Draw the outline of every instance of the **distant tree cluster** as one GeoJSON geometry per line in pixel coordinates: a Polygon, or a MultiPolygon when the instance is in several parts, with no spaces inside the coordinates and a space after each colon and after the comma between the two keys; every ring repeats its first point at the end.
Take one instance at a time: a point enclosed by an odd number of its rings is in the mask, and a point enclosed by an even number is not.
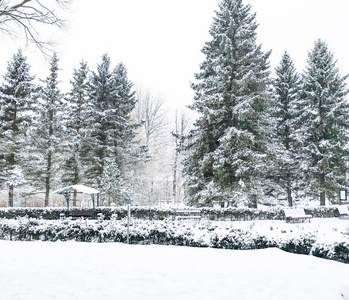
{"type": "Polygon", "coordinates": [[[26,185],[36,189],[45,191],[45,206],[49,205],[49,196],[52,188],[65,184],[88,184],[104,191],[104,204],[123,203],[129,200],[126,190],[125,181],[129,167],[144,157],[147,150],[135,140],[137,124],[131,120],[131,113],[136,104],[135,94],[132,90],[133,84],[128,80],[126,67],[121,63],[111,70],[109,56],[104,54],[96,72],[91,72],[85,62],[81,62],[79,69],[75,70],[71,81],[71,91],[65,95],[60,91],[58,77],[59,69],[57,56],[53,55],[50,64],[49,76],[38,85],[34,84],[34,77],[29,74],[30,67],[20,49],[8,64],[0,91],[0,183],[9,190],[9,206],[13,206],[13,195],[15,186],[26,185]]]}
{"type": "Polygon", "coordinates": [[[291,207],[294,197],[312,197],[320,200],[320,205],[325,205],[326,199],[337,202],[339,189],[347,187],[346,175],[349,159],[349,118],[348,91],[345,81],[347,77],[341,76],[332,53],[324,41],[317,40],[308,55],[307,65],[303,74],[297,73],[290,55],[286,52],[276,70],[276,75],[272,79],[269,64],[270,52],[263,52],[257,41],[257,30],[256,15],[251,12],[251,6],[243,4],[241,0],[222,0],[210,30],[211,40],[206,43],[202,51],[205,57],[192,87],[195,92],[195,100],[191,108],[200,114],[193,129],[187,137],[183,147],[189,152],[184,164],[184,172],[186,176],[186,198],[189,204],[201,206],[217,202],[256,207],[259,201],[269,196],[285,195],[291,207]]]}

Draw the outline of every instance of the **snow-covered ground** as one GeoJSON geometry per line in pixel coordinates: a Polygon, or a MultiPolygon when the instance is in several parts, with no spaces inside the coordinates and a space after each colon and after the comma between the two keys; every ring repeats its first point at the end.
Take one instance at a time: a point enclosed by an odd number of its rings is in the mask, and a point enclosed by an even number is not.
{"type": "Polygon", "coordinates": [[[139,300],[146,299],[174,299],[178,300],[189,299],[211,300],[230,299],[251,299],[280,300],[295,299],[324,300],[349,299],[349,265],[337,262],[304,255],[290,254],[274,248],[259,250],[247,250],[241,251],[204,248],[192,248],[171,246],[143,245],[130,245],[114,243],[42,242],[20,242],[0,241],[1,256],[0,265],[0,300],[60,299],[64,300],[89,299],[135,299],[139,300]]]}

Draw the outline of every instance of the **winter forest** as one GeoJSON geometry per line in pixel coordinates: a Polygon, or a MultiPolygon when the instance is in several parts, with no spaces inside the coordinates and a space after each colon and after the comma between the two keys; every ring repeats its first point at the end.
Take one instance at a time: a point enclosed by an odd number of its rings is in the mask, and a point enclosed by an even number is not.
{"type": "Polygon", "coordinates": [[[18,50],[8,62],[7,71],[0,79],[0,182],[3,192],[0,206],[16,206],[17,199],[42,196],[42,206],[52,206],[52,192],[67,185],[82,184],[94,187],[102,192],[101,205],[121,205],[127,203],[138,205],[184,204],[191,206],[240,206],[256,208],[258,204],[271,205],[280,204],[277,199],[283,199],[285,206],[314,201],[319,205],[339,203],[339,191],[347,189],[347,172],[349,160],[349,113],[347,77],[341,74],[332,50],[324,40],[315,40],[312,49],[308,49],[308,60],[301,72],[296,69],[291,56],[285,52],[275,70],[270,69],[270,51],[263,51],[257,40],[257,16],[250,5],[246,5],[240,0],[222,0],[216,12],[209,32],[211,37],[201,49],[205,57],[191,85],[195,95],[191,110],[195,120],[188,113],[176,112],[174,118],[165,108],[165,100],[155,95],[145,87],[136,86],[128,79],[127,66],[121,63],[112,66],[110,54],[103,54],[97,67],[84,61],[78,62],[70,78],[60,78],[59,54],[51,56],[47,78],[41,78],[41,74],[31,74],[30,62],[23,50],[18,50]],[[62,81],[70,82],[70,91],[64,94],[59,87],[62,81]]]}

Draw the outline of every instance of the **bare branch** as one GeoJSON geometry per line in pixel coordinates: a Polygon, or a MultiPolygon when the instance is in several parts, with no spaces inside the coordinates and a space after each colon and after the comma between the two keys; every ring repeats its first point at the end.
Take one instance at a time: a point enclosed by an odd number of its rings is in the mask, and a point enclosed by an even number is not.
{"type": "Polygon", "coordinates": [[[64,26],[64,20],[59,17],[55,8],[62,9],[68,8],[72,0],[55,0],[50,7],[43,5],[40,0],[0,0],[0,32],[1,32],[7,35],[13,35],[16,33],[16,29],[20,28],[24,35],[27,43],[34,43],[44,55],[50,52],[50,47],[51,43],[47,41],[43,41],[38,37],[40,36],[37,30],[40,24],[41,25],[53,26],[62,29],[64,26]]]}

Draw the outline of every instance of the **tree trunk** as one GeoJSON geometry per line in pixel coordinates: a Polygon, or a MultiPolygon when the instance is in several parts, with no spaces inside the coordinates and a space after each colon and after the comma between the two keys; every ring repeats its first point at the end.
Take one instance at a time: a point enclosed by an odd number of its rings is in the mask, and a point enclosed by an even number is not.
{"type": "Polygon", "coordinates": [[[321,191],[320,194],[320,206],[325,206],[326,203],[325,202],[326,197],[324,196],[326,195],[325,192],[326,191],[321,191]]]}
{"type": "Polygon", "coordinates": [[[325,190],[323,190],[325,182],[325,175],[323,172],[320,176],[320,206],[325,206],[326,194],[325,190]]]}
{"type": "Polygon", "coordinates": [[[292,197],[291,190],[290,188],[287,188],[288,198],[288,203],[289,207],[292,207],[293,205],[293,201],[292,197]]]}
{"type": "MultiPolygon", "coordinates": [[[[173,202],[174,206],[176,204],[177,196],[177,173],[178,155],[178,151],[176,150],[174,163],[173,178],[173,202]]],[[[177,149],[177,144],[176,147],[177,149]]]]}
{"type": "MultiPolygon", "coordinates": [[[[74,170],[74,182],[73,180],[74,185],[79,184],[80,180],[80,178],[79,174],[80,174],[79,166],[77,161],[75,161],[74,170]]],[[[77,199],[77,193],[75,189],[74,191],[72,204],[75,208],[76,207],[77,199]]],[[[75,148],[76,153],[80,153],[77,151],[79,151],[78,146],[76,150],[75,148]]]]}
{"type": "Polygon", "coordinates": [[[14,203],[14,185],[11,184],[9,187],[8,203],[9,208],[10,207],[13,207],[14,203]]]}
{"type": "Polygon", "coordinates": [[[73,195],[73,199],[72,206],[75,207],[76,207],[77,197],[77,192],[75,189],[73,195]]]}
{"type": "Polygon", "coordinates": [[[45,194],[44,206],[47,207],[48,207],[49,203],[49,195],[50,189],[49,178],[47,177],[46,179],[45,194]]]}
{"type": "Polygon", "coordinates": [[[52,154],[50,153],[48,154],[47,163],[47,173],[45,181],[45,201],[44,206],[47,207],[48,207],[49,203],[50,183],[51,181],[51,176],[52,158],[52,154]]]}
{"type": "Polygon", "coordinates": [[[257,195],[253,194],[254,195],[251,195],[250,201],[248,207],[251,208],[257,208],[257,195]]]}
{"type": "MultiPolygon", "coordinates": [[[[13,207],[14,203],[14,184],[10,184],[9,186],[9,190],[8,203],[9,207],[13,207]]],[[[13,153],[11,153],[8,160],[8,163],[13,169],[15,165],[15,154],[13,153]]],[[[13,136],[13,140],[15,140],[14,138],[14,134],[13,136]]]]}

